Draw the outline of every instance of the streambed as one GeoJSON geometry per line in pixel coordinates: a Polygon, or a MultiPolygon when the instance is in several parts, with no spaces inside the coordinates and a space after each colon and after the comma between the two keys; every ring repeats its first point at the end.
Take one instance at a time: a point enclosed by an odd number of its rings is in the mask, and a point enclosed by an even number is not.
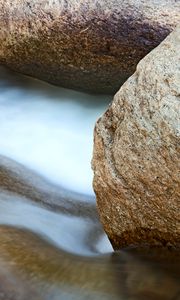
{"type": "Polygon", "coordinates": [[[93,137],[93,128],[96,120],[106,108],[111,100],[112,96],[93,96],[52,86],[9,71],[1,67],[0,72],[0,300],[53,299],[57,300],[86,299],[179,299],[179,255],[158,251],[153,252],[145,250],[137,251],[131,250],[114,253],[100,223],[96,209],[95,198],[92,188],[92,173],[90,165],[92,153],[93,137]]]}

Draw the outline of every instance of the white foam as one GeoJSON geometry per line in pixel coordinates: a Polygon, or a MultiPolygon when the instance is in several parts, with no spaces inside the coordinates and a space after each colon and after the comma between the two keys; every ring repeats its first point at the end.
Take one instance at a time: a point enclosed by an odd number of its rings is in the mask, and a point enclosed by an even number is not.
{"type": "Polygon", "coordinates": [[[75,191],[92,194],[92,173],[90,163],[92,155],[93,135],[94,124],[97,119],[106,108],[112,96],[94,96],[56,87],[13,73],[8,72],[4,69],[0,67],[0,154],[7,156],[33,169],[53,182],[75,191]]]}

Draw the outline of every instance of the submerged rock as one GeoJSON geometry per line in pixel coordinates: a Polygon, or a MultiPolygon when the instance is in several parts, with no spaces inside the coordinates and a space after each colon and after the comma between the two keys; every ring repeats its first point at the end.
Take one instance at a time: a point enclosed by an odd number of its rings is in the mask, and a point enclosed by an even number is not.
{"type": "Polygon", "coordinates": [[[180,133],[179,129],[180,121],[179,115],[180,101],[180,28],[178,28],[158,47],[145,57],[138,65],[135,73],[122,87],[116,95],[110,107],[96,125],[93,163],[94,175],[94,187],[97,197],[97,202],[101,220],[114,248],[118,249],[124,246],[131,245],[147,244],[151,246],[157,246],[180,247],[180,192],[179,151],[180,133]]]}
{"type": "Polygon", "coordinates": [[[143,249],[140,251],[124,251],[106,254],[102,256],[94,257],[83,256],[70,254],[56,247],[44,238],[27,230],[0,225],[0,278],[1,282],[0,289],[0,300],[23,300],[36,299],[40,300],[49,299],[57,300],[62,299],[85,300],[83,299],[96,300],[115,300],[124,299],[145,300],[143,299],[164,300],[179,299],[179,294],[180,290],[179,283],[179,271],[180,259],[178,251],[170,252],[147,252],[143,249]]]}
{"type": "Polygon", "coordinates": [[[115,92],[124,81],[133,73],[138,62],[142,58],[162,41],[174,28],[180,21],[180,2],[175,0],[170,1],[164,0],[153,1],[135,0],[125,0],[77,1],[73,0],[69,1],[48,1],[40,0],[36,1],[18,0],[0,0],[0,63],[9,67],[14,70],[27,74],[54,84],[70,88],[93,92],[110,93],[115,92]]]}

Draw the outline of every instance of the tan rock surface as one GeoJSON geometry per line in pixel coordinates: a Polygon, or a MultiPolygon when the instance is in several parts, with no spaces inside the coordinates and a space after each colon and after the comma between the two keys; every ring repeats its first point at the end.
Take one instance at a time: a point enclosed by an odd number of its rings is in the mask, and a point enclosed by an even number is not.
{"type": "Polygon", "coordinates": [[[180,21],[180,1],[174,0],[169,1],[165,0],[152,0],[148,1],[144,0],[85,0],[81,1],[73,0],[50,1],[40,0],[36,1],[20,0],[0,0],[0,63],[9,67],[14,70],[39,78],[48,82],[66,87],[94,92],[109,93],[117,91],[121,83],[125,81],[135,70],[138,61],[161,42],[173,29],[180,21]]]}
{"type": "Polygon", "coordinates": [[[138,64],[136,72],[120,89],[109,108],[96,125],[93,163],[94,175],[94,187],[97,197],[97,203],[102,223],[115,249],[134,244],[143,244],[180,247],[180,158],[179,137],[180,117],[179,113],[180,103],[180,28],[178,28],[164,41],[138,64]]]}

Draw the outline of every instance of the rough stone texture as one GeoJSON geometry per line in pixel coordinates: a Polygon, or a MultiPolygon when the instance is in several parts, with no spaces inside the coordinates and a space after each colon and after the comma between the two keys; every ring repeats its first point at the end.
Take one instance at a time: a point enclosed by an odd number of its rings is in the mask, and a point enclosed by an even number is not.
{"type": "Polygon", "coordinates": [[[97,197],[97,202],[101,220],[114,248],[118,249],[124,246],[131,245],[147,244],[151,246],[159,246],[180,247],[180,153],[179,149],[180,123],[179,113],[180,105],[180,28],[175,30],[172,34],[138,64],[135,74],[127,80],[116,95],[111,105],[96,125],[93,163],[94,175],[94,187],[97,197]]]}
{"type": "Polygon", "coordinates": [[[0,64],[6,65],[12,69],[47,81],[51,83],[71,88],[86,90],[93,92],[111,93],[117,91],[121,83],[125,81],[135,70],[138,61],[161,42],[172,30],[180,21],[180,0],[149,0],[71,0],[53,0],[49,1],[41,0],[36,1],[18,0],[0,0],[0,64]]]}

